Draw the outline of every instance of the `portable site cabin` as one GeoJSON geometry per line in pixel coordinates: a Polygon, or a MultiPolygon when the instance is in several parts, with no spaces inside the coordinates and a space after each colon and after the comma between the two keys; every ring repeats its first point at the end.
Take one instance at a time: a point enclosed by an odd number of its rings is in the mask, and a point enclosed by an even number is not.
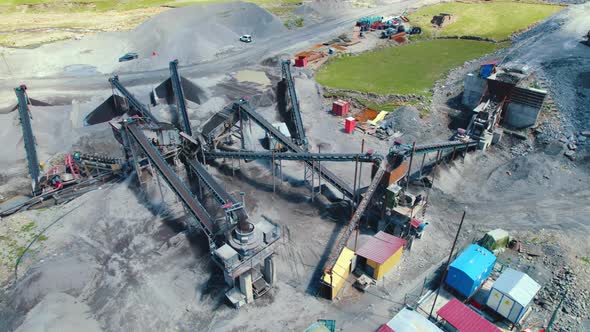
{"type": "Polygon", "coordinates": [[[508,268],[501,275],[492,286],[487,300],[486,305],[513,323],[518,323],[524,316],[528,310],[531,302],[541,287],[538,283],[525,273],[508,268]]]}
{"type": "Polygon", "coordinates": [[[444,320],[444,329],[451,332],[502,332],[499,328],[484,318],[479,314],[455,298],[453,298],[441,308],[437,311],[437,315],[444,320]]]}
{"type": "Polygon", "coordinates": [[[394,236],[381,231],[372,237],[363,245],[358,249],[356,253],[359,258],[357,263],[376,280],[380,280],[384,275],[387,272],[393,268],[400,260],[406,240],[394,236]]]}
{"type": "Polygon", "coordinates": [[[421,314],[407,308],[404,308],[387,323],[381,326],[378,332],[443,332],[443,331],[421,314]]]}
{"type": "Polygon", "coordinates": [[[500,249],[507,247],[510,239],[508,232],[502,229],[496,229],[491,231],[490,231],[484,235],[480,242],[481,246],[493,252],[500,249]]]}
{"type": "Polygon", "coordinates": [[[445,282],[449,286],[465,297],[469,298],[481,285],[488,277],[492,271],[497,258],[488,250],[478,245],[472,244],[467,248],[450,264],[445,282]]]}
{"type": "Polygon", "coordinates": [[[346,282],[346,280],[353,268],[353,261],[355,257],[355,253],[350,249],[345,246],[333,267],[331,274],[325,273],[322,277],[320,285],[320,293],[327,298],[333,300],[346,282]]]}

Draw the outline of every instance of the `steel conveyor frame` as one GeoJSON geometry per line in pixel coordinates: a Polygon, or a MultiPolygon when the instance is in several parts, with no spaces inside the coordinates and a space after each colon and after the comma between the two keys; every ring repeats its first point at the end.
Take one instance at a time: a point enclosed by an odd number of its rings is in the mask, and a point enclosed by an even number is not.
{"type": "Polygon", "coordinates": [[[159,152],[149,141],[138,126],[136,122],[129,121],[123,124],[129,135],[139,146],[162,177],[176,194],[196,220],[210,240],[210,244],[214,245],[213,226],[213,221],[211,217],[186,186],[164,159],[159,152]]]}

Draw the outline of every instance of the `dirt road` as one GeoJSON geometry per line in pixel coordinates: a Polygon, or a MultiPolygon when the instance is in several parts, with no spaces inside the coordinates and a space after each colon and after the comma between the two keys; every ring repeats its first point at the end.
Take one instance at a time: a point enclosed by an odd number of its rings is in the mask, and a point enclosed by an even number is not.
{"type": "MultiPolygon", "coordinates": [[[[234,71],[252,66],[269,57],[284,54],[291,56],[295,53],[307,47],[330,39],[344,32],[350,32],[355,21],[361,16],[374,15],[380,15],[386,13],[399,13],[404,10],[438,2],[438,0],[405,0],[389,5],[376,8],[370,8],[340,9],[341,14],[328,16],[319,23],[313,24],[300,29],[272,34],[270,38],[263,40],[256,40],[252,43],[227,52],[197,63],[181,63],[180,67],[184,76],[191,78],[196,78],[234,71]]],[[[4,68],[4,77],[0,82],[0,105],[13,102],[12,89],[23,82],[34,89],[37,97],[63,95],[70,95],[80,91],[83,95],[91,94],[93,90],[103,90],[109,88],[106,78],[112,71],[99,73],[84,72],[80,75],[64,72],[43,74],[42,70],[28,71],[24,68],[24,75],[14,76],[4,68]]],[[[161,81],[169,75],[168,69],[163,66],[157,68],[149,68],[139,71],[116,70],[121,76],[121,81],[128,86],[152,84],[161,81]]],[[[64,67],[71,65],[93,66],[93,63],[64,63],[59,66],[64,67]]],[[[47,56],[46,54],[35,54],[36,50],[30,50],[32,59],[47,56]]],[[[11,67],[26,67],[26,63],[15,62],[11,67]]],[[[84,58],[84,54],[80,54],[80,62],[84,58]]],[[[99,53],[104,50],[92,50],[99,53]]],[[[4,67],[1,61],[0,68],[4,67]]],[[[72,52],[76,50],[73,46],[72,52]]],[[[169,61],[174,59],[165,59],[169,61]]]]}

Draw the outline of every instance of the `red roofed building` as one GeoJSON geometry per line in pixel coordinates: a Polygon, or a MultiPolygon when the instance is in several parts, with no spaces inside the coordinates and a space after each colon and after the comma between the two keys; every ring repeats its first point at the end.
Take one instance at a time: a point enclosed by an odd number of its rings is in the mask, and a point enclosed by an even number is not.
{"type": "Polygon", "coordinates": [[[404,245],[406,244],[406,240],[394,236],[381,231],[371,238],[358,249],[356,253],[358,257],[358,264],[364,268],[374,279],[379,280],[383,277],[383,275],[396,265],[399,261],[401,257],[404,245]]]}
{"type": "Polygon", "coordinates": [[[437,311],[437,315],[445,321],[448,329],[451,331],[464,332],[501,332],[500,329],[477,313],[455,298],[454,298],[437,311]]]}

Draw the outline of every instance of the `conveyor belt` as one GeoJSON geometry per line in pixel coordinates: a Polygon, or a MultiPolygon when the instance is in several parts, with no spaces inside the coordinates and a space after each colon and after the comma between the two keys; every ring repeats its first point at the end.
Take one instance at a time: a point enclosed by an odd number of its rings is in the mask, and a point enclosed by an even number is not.
{"type": "Polygon", "coordinates": [[[185,100],[184,95],[182,88],[181,79],[178,73],[177,66],[178,68],[178,60],[173,60],[169,65],[171,77],[172,86],[176,101],[178,111],[181,115],[183,126],[182,130],[190,136],[192,136],[192,131],[189,118],[187,113],[185,100]]]}
{"type": "Polygon", "coordinates": [[[235,151],[212,151],[208,152],[205,152],[205,158],[211,160],[224,158],[231,159],[254,160],[264,159],[269,160],[273,159],[278,160],[314,161],[327,161],[346,162],[350,161],[369,162],[374,162],[382,160],[382,156],[374,154],[358,154],[336,153],[310,153],[306,152],[298,153],[294,153],[290,152],[286,153],[281,152],[275,153],[264,151],[235,151]]]}
{"type": "Polygon", "coordinates": [[[118,80],[118,76],[115,75],[111,78],[109,78],[109,82],[127,99],[131,107],[139,113],[140,113],[142,117],[147,118],[151,120],[151,126],[159,127],[157,119],[151,113],[146,107],[146,106],[139,102],[118,80]]]}
{"type": "Polygon", "coordinates": [[[218,203],[222,204],[231,203],[237,204],[238,202],[235,198],[226,191],[207,171],[198,161],[187,159],[186,161],[190,168],[194,172],[213,194],[218,203]]]}
{"type": "Polygon", "coordinates": [[[349,239],[353,232],[358,227],[358,223],[363,215],[380,183],[385,171],[381,166],[377,171],[363,198],[357,208],[346,227],[341,232],[337,244],[333,249],[324,269],[324,273],[331,273],[332,270],[337,259],[344,248],[347,244],[349,239]]]}
{"type": "Polygon", "coordinates": [[[198,161],[187,159],[186,161],[190,168],[201,180],[213,194],[217,202],[223,206],[231,202],[231,206],[226,207],[227,211],[231,211],[239,224],[241,229],[245,230],[249,229],[248,221],[248,217],[243,207],[243,205],[224,189],[217,180],[212,177],[202,165],[198,161]]]}
{"type": "MultiPolygon", "coordinates": [[[[233,107],[237,111],[241,111],[245,113],[254,121],[281,143],[290,150],[297,153],[306,153],[303,149],[298,146],[274,127],[259,114],[252,109],[245,103],[234,103],[233,107]]],[[[311,161],[304,161],[316,171],[320,173],[322,178],[335,187],[347,197],[352,199],[354,195],[351,187],[340,178],[323,166],[319,166],[317,162],[311,161]]]]}
{"type": "Polygon", "coordinates": [[[455,149],[459,149],[473,147],[478,145],[478,141],[470,140],[466,142],[458,141],[450,141],[439,143],[419,145],[416,145],[414,152],[414,154],[421,154],[435,152],[444,150],[455,149]]]}
{"type": "Polygon", "coordinates": [[[174,191],[197,221],[212,243],[213,241],[213,223],[212,219],[205,209],[193,196],[186,186],[162,157],[159,152],[148,140],[141,130],[137,126],[135,122],[124,124],[130,135],[138,144],[145,153],[153,165],[170,187],[174,191]]]}
{"type": "Polygon", "coordinates": [[[286,80],[288,93],[291,101],[292,107],[292,111],[291,111],[296,130],[295,140],[299,146],[303,146],[306,151],[307,149],[307,141],[299,107],[299,104],[293,80],[290,69],[291,64],[291,60],[284,60],[281,65],[283,78],[286,80]]]}
{"type": "Polygon", "coordinates": [[[39,162],[36,150],[35,140],[32,127],[28,104],[28,100],[25,89],[25,86],[20,86],[15,89],[18,101],[18,108],[23,134],[24,141],[30,176],[33,182],[33,194],[38,190],[39,181],[38,183],[40,173],[39,162]]]}

